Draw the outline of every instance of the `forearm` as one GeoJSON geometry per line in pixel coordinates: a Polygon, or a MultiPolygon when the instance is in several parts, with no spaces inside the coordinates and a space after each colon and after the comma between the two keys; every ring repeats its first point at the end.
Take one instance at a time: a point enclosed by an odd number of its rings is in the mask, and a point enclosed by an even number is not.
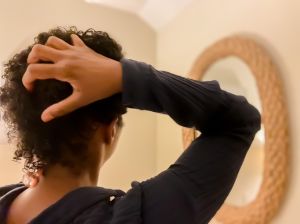
{"type": "Polygon", "coordinates": [[[122,59],[123,85],[123,103],[128,107],[168,114],[171,117],[179,124],[186,127],[195,127],[202,132],[209,131],[224,131],[254,119],[259,116],[255,110],[247,102],[245,98],[231,94],[221,89],[216,81],[204,82],[197,81],[181,77],[167,72],[157,71],[151,66],[140,62],[136,62],[132,60],[122,59]]]}

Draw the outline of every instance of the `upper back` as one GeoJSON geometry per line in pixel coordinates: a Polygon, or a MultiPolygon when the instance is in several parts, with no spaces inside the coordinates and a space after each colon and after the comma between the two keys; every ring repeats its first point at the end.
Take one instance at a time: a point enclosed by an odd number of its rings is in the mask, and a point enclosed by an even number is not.
{"type": "Polygon", "coordinates": [[[32,219],[31,215],[35,213],[30,210],[30,205],[27,209],[21,210],[27,205],[21,204],[19,208],[16,202],[16,213],[14,214],[12,209],[11,215],[22,214],[21,219],[11,216],[7,219],[8,212],[13,202],[26,188],[22,185],[12,185],[9,187],[0,188],[0,192],[2,196],[0,199],[0,224],[19,223],[24,221],[21,220],[27,220],[23,223],[38,224],[39,223],[48,224],[52,223],[61,224],[68,224],[99,223],[100,220],[103,223],[124,224],[129,223],[131,224],[140,223],[140,214],[135,212],[140,208],[140,192],[138,188],[132,189],[126,194],[123,191],[107,189],[99,187],[85,187],[79,188],[69,193],[55,203],[39,213],[32,219]]]}

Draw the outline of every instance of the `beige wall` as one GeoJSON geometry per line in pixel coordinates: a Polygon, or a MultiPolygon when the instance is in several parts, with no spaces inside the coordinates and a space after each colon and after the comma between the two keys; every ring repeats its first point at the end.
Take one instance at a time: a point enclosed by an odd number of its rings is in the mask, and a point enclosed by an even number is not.
{"type": "MultiPolygon", "coordinates": [[[[0,61],[5,60],[11,53],[28,42],[32,35],[56,25],[76,25],[83,29],[91,27],[107,31],[122,44],[129,57],[155,64],[158,68],[183,75],[187,74],[196,56],[202,52],[204,48],[221,38],[232,34],[241,33],[252,37],[267,47],[282,71],[282,79],[286,90],[286,94],[291,123],[291,134],[292,166],[290,186],[284,206],[278,216],[274,220],[273,224],[296,223],[300,197],[297,187],[300,183],[299,173],[300,167],[297,162],[300,158],[300,154],[297,150],[300,146],[300,141],[296,135],[300,130],[300,123],[296,115],[300,113],[300,102],[297,98],[297,86],[300,81],[299,46],[300,29],[299,0],[254,0],[248,1],[232,0],[226,1],[222,0],[196,1],[185,9],[176,19],[157,34],[138,18],[126,13],[92,5],[88,5],[79,0],[57,0],[47,1],[43,0],[11,1],[0,1],[0,26],[2,33],[0,37],[0,61]]],[[[155,116],[151,113],[135,111],[130,111],[125,118],[126,125],[122,133],[120,144],[116,153],[101,172],[100,186],[119,188],[127,190],[131,180],[142,180],[166,168],[175,161],[182,151],[181,136],[181,128],[172,122],[167,116],[161,115],[155,116]]],[[[21,165],[17,166],[11,160],[12,149],[6,145],[0,145],[0,185],[18,181],[21,165]]]]}
{"type": "MultiPolygon", "coordinates": [[[[299,188],[300,184],[300,166],[298,161],[300,160],[300,138],[296,137],[300,130],[300,121],[298,117],[300,113],[299,89],[300,77],[300,67],[299,58],[300,46],[299,42],[300,38],[300,5],[299,1],[294,0],[253,0],[249,1],[233,0],[226,1],[222,0],[211,0],[207,1],[195,1],[190,5],[172,22],[166,27],[158,33],[157,42],[157,66],[161,69],[184,75],[187,74],[197,56],[208,46],[223,37],[234,34],[242,34],[250,36],[254,38],[268,49],[281,70],[282,74],[281,76],[285,89],[290,119],[291,140],[291,163],[290,182],[287,196],[281,211],[272,223],[276,224],[285,224],[296,223],[299,218],[300,194],[299,188]]],[[[165,162],[171,162],[179,154],[181,145],[172,142],[174,138],[177,141],[180,136],[180,132],[178,128],[167,119],[158,117],[158,128],[164,127],[159,133],[158,139],[157,158],[158,169],[161,170],[166,166],[165,162]],[[174,148],[163,151],[167,146],[171,146],[174,148]]]]}
{"type": "MultiPolygon", "coordinates": [[[[82,0],[53,0],[49,1],[43,0],[0,0],[0,26],[1,30],[0,41],[0,61],[3,62],[14,52],[18,51],[32,41],[33,36],[40,32],[59,25],[75,25],[82,29],[93,28],[106,31],[119,41],[123,47],[127,57],[139,59],[154,64],[155,62],[155,55],[156,39],[155,32],[137,17],[127,13],[87,4],[82,0]]],[[[105,187],[120,188],[125,190],[129,188],[132,180],[141,180],[153,175],[155,171],[155,123],[156,119],[153,113],[135,111],[131,110],[125,117],[125,126],[120,139],[120,143],[115,154],[109,162],[104,166],[100,176],[100,185],[105,187]]],[[[17,166],[11,161],[13,148],[4,145],[0,145],[0,185],[17,182],[20,178],[20,173],[21,165],[17,166]]]]}

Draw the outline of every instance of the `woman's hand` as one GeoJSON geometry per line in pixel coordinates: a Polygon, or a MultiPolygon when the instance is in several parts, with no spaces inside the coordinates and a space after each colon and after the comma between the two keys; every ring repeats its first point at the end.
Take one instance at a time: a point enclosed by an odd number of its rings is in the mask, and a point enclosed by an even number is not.
{"type": "Polygon", "coordinates": [[[34,88],[34,80],[55,79],[67,82],[73,87],[73,93],[67,98],[57,103],[52,105],[43,111],[41,117],[44,122],[47,122],[55,118],[66,114],[86,105],[96,101],[113,95],[122,91],[122,68],[120,62],[114,60],[106,57],[95,52],[86,46],[82,40],[76,35],[72,35],[73,46],[56,37],[50,37],[45,45],[35,45],[29,55],[27,60],[29,65],[23,77],[23,83],[26,89],[30,91],[34,88]],[[51,64],[39,63],[41,61],[53,62],[51,64]]]}

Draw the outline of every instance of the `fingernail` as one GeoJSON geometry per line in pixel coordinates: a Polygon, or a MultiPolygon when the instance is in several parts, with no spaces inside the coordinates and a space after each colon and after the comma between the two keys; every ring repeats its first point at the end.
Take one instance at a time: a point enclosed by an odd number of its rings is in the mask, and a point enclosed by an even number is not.
{"type": "Polygon", "coordinates": [[[43,116],[42,114],[42,120],[45,122],[47,122],[53,119],[54,117],[52,115],[48,114],[44,114],[43,116]]]}
{"type": "Polygon", "coordinates": [[[27,85],[25,86],[24,84],[25,89],[30,92],[34,91],[33,90],[33,86],[31,85],[27,85]]]}

